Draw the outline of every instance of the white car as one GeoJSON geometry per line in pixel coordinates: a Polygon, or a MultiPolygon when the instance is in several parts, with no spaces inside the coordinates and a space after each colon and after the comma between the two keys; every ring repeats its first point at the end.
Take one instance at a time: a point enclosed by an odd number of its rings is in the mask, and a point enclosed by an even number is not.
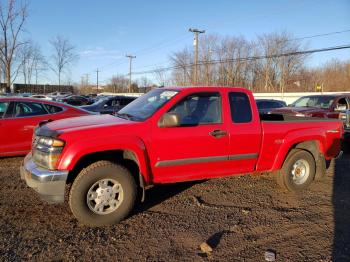
{"type": "Polygon", "coordinates": [[[49,101],[53,100],[52,97],[51,97],[44,95],[32,95],[31,98],[35,98],[47,100],[51,100],[49,101]]]}

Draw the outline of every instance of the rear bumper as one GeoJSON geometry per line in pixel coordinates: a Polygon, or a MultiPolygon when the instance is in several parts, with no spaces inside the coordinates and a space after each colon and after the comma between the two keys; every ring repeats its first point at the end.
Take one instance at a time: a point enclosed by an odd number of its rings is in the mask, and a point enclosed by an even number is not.
{"type": "Polygon", "coordinates": [[[25,180],[27,185],[34,190],[39,193],[42,199],[50,203],[60,203],[64,201],[65,187],[68,174],[68,171],[53,171],[45,169],[39,167],[33,162],[31,154],[28,154],[25,158],[20,168],[21,179],[25,180]]]}

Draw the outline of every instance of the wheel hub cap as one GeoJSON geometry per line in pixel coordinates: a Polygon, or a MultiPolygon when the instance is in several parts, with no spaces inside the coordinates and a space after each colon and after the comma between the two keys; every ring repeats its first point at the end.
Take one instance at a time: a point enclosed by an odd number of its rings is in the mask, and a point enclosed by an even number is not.
{"type": "Polygon", "coordinates": [[[293,182],[296,184],[301,184],[305,183],[309,176],[310,172],[310,168],[309,164],[306,160],[302,159],[296,161],[293,166],[291,171],[293,182]]]}
{"type": "Polygon", "coordinates": [[[104,215],[108,214],[114,211],[119,207],[123,200],[124,193],[120,183],[113,179],[102,179],[93,184],[88,191],[87,196],[87,204],[90,210],[97,214],[104,215]]]}

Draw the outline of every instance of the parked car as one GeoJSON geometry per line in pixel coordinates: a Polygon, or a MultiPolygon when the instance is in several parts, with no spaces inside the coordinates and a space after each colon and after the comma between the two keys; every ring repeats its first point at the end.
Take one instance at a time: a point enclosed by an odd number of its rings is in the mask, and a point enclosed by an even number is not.
{"type": "Polygon", "coordinates": [[[303,117],[309,117],[332,118],[339,118],[340,112],[350,109],[350,93],[346,94],[319,95],[303,96],[298,99],[288,107],[280,108],[276,109],[271,112],[277,113],[293,115],[303,117]]]}
{"type": "Polygon", "coordinates": [[[344,140],[350,142],[350,108],[349,110],[345,110],[339,113],[339,119],[343,121],[344,125],[344,140]]]}
{"type": "Polygon", "coordinates": [[[89,104],[91,100],[83,96],[77,95],[72,95],[57,99],[56,101],[65,103],[76,106],[81,106],[89,104]]]}
{"type": "Polygon", "coordinates": [[[46,95],[37,94],[29,96],[32,98],[42,99],[52,101],[53,100],[52,97],[46,95]]]}
{"type": "Polygon", "coordinates": [[[137,198],[137,191],[145,195],[145,187],[151,185],[230,176],[234,174],[243,174],[275,172],[278,184],[287,190],[298,192],[308,187],[313,180],[323,178],[326,172],[326,164],[325,159],[330,160],[340,154],[340,140],[343,130],[341,120],[319,120],[309,121],[296,117],[289,117],[291,121],[278,115],[265,115],[269,121],[260,118],[252,93],[248,90],[243,88],[213,87],[190,87],[188,88],[163,88],[155,89],[137,99],[119,111],[116,116],[109,115],[89,116],[50,122],[36,129],[32,153],[27,155],[21,167],[21,178],[26,180],[28,186],[33,188],[45,199],[51,202],[63,202],[67,183],[72,183],[69,195],[69,204],[72,212],[79,221],[90,226],[98,226],[116,223],[126,217],[131,211],[137,198]]]}
{"type": "Polygon", "coordinates": [[[69,95],[73,95],[72,94],[71,92],[54,92],[47,94],[52,97],[60,97],[69,95]]]}
{"type": "Polygon", "coordinates": [[[30,97],[34,94],[30,93],[18,93],[20,94],[15,94],[22,97],[30,97]]]}
{"type": "Polygon", "coordinates": [[[278,108],[285,107],[287,106],[286,102],[280,100],[268,99],[256,99],[256,103],[260,114],[266,114],[271,113],[272,110],[278,108]]]}
{"type": "Polygon", "coordinates": [[[51,96],[53,101],[57,101],[59,99],[72,95],[72,93],[70,92],[53,92],[46,95],[51,96]]]}
{"type": "Polygon", "coordinates": [[[117,112],[125,106],[136,99],[136,97],[118,96],[108,96],[110,97],[105,97],[98,100],[94,103],[90,105],[83,106],[80,108],[82,108],[89,111],[98,112],[101,114],[113,114],[117,112]]]}
{"type": "Polygon", "coordinates": [[[30,151],[33,132],[34,128],[42,121],[50,121],[64,118],[82,116],[91,114],[90,112],[64,104],[39,99],[15,97],[9,97],[7,98],[0,98],[0,157],[9,156],[25,155],[30,151]]]}

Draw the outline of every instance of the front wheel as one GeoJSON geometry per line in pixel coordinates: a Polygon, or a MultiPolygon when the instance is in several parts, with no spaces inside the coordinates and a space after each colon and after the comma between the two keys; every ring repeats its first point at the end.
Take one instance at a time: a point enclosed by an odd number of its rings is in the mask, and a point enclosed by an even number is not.
{"type": "Polygon", "coordinates": [[[69,202],[72,213],[81,223],[91,226],[101,226],[114,224],[125,218],[130,212],[134,205],[137,191],[135,181],[131,174],[126,168],[108,161],[97,161],[81,171],[75,180],[70,191],[69,202]]]}
{"type": "Polygon", "coordinates": [[[295,191],[297,192],[306,189],[311,183],[314,179],[315,175],[316,165],[314,157],[308,152],[304,150],[298,149],[293,149],[288,155],[283,165],[281,170],[277,173],[277,181],[280,186],[284,189],[291,191],[295,191]]]}

